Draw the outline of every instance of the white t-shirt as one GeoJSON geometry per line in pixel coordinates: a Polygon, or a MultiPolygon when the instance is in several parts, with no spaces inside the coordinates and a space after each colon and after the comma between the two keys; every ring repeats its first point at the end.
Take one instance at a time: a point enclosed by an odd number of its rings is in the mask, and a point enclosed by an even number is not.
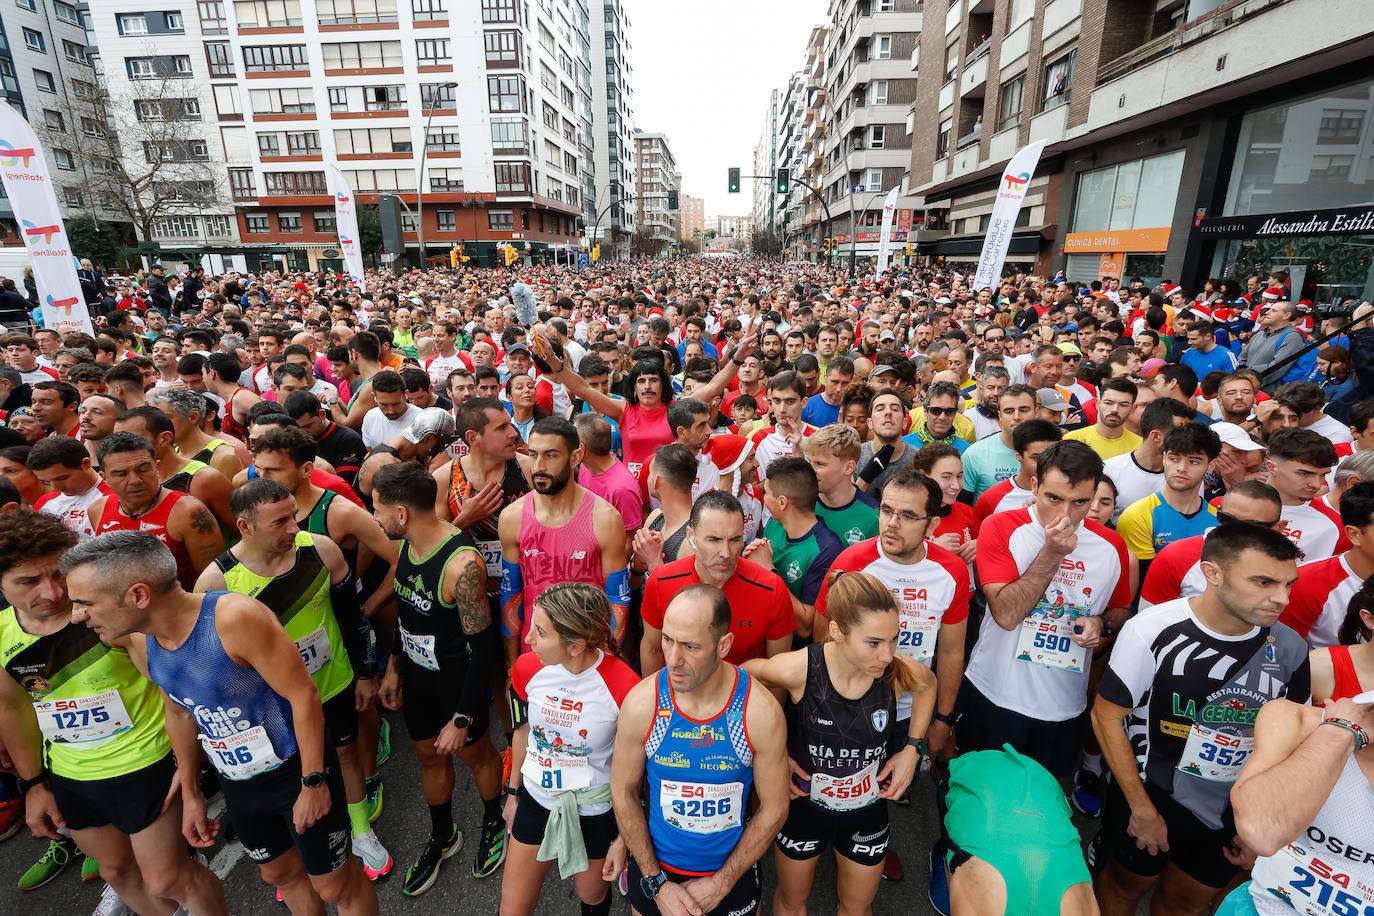
{"type": "Polygon", "coordinates": [[[69,496],[57,491],[51,492],[39,498],[34,504],[35,510],[59,519],[82,540],[90,539],[96,535],[93,524],[88,514],[89,507],[101,497],[113,493],[103,480],[99,480],[96,484],[83,493],[69,496]]]}
{"type": "Polygon", "coordinates": [[[1118,493],[1113,517],[1113,521],[1117,520],[1125,509],[1133,503],[1163,489],[1166,478],[1162,469],[1157,472],[1148,470],[1140,466],[1132,451],[1112,457],[1103,462],[1105,473],[1117,487],[1118,493]]]}
{"type": "Polygon", "coordinates": [[[980,441],[985,438],[1000,433],[1000,426],[996,418],[989,418],[983,415],[976,406],[963,412],[963,416],[972,422],[976,439],[980,441]]]}
{"type": "Polygon", "coordinates": [[[406,411],[398,420],[388,420],[379,407],[370,408],[365,415],[361,428],[361,433],[365,446],[370,449],[383,442],[401,435],[413,419],[420,414],[422,410],[409,403],[406,411]]]}
{"type": "Polygon", "coordinates": [[[1333,557],[1348,547],[1339,513],[1320,497],[1308,504],[1293,506],[1284,505],[1281,509],[1281,530],[1299,547],[1298,564],[1333,557]]]}
{"type": "Polygon", "coordinates": [[[435,355],[426,365],[426,370],[430,377],[433,390],[443,395],[449,374],[457,368],[467,368],[456,351],[452,356],[435,355]]]}
{"type": "Polygon", "coordinates": [[[1349,443],[1355,441],[1348,425],[1341,423],[1333,417],[1323,413],[1314,423],[1303,428],[1310,431],[1316,432],[1334,443],[1349,443]]]}

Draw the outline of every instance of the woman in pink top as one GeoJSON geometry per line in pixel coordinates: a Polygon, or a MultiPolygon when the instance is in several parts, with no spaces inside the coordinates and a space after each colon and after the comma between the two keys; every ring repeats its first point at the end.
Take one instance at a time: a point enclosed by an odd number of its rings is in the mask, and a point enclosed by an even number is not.
{"type": "MultiPolygon", "coordinates": [[[[627,400],[617,400],[591,387],[556,355],[547,340],[536,333],[535,347],[549,367],[545,377],[564,385],[570,397],[583,399],[595,410],[618,422],[621,432],[625,464],[632,475],[637,477],[641,465],[649,460],[657,448],[675,441],[676,432],[669,427],[666,417],[667,407],[673,398],[672,381],[663,363],[643,359],[634,365],[627,376],[631,387],[627,400]]],[[[708,404],[723,394],[742,360],[752,352],[757,342],[757,332],[750,332],[741,342],[709,384],[694,390],[693,397],[708,404]]]]}

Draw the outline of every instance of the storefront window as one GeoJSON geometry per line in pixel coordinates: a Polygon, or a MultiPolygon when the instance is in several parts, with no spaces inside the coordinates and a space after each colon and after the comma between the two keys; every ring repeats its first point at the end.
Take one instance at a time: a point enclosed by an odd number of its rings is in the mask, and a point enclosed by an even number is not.
{"type": "Polygon", "coordinates": [[[1334,208],[1371,200],[1374,184],[1374,80],[1366,80],[1246,113],[1242,121],[1226,202],[1226,216],[1334,208]]]}
{"type": "Polygon", "coordinates": [[[1172,223],[1185,154],[1183,149],[1162,155],[1141,160],[1135,160],[1082,173],[1078,177],[1078,187],[1073,214],[1073,232],[1167,227],[1172,223]]]}

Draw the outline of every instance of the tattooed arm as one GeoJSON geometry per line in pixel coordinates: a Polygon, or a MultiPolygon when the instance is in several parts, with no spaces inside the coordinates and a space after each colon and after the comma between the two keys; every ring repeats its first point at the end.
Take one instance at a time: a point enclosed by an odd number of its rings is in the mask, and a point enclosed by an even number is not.
{"type": "Polygon", "coordinates": [[[486,572],[483,557],[475,550],[463,549],[452,555],[445,568],[441,588],[441,597],[446,604],[456,609],[467,641],[468,658],[460,693],[457,711],[471,716],[486,704],[491,668],[500,656],[501,650],[486,588],[486,572]]]}
{"type": "Polygon", "coordinates": [[[223,550],[225,546],[220,527],[211,511],[197,498],[187,495],[179,499],[169,515],[167,529],[170,536],[183,544],[190,559],[193,572],[198,576],[223,550]]]}

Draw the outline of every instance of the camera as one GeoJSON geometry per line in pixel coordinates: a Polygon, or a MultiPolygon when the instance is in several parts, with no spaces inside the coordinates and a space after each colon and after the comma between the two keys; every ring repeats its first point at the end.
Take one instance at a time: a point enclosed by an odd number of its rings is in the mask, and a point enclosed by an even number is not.
{"type": "Polygon", "coordinates": [[[1348,321],[1352,319],[1354,313],[1360,302],[1357,298],[1350,297],[1329,305],[1315,306],[1312,311],[1312,315],[1315,322],[1322,322],[1335,320],[1348,321]]]}

